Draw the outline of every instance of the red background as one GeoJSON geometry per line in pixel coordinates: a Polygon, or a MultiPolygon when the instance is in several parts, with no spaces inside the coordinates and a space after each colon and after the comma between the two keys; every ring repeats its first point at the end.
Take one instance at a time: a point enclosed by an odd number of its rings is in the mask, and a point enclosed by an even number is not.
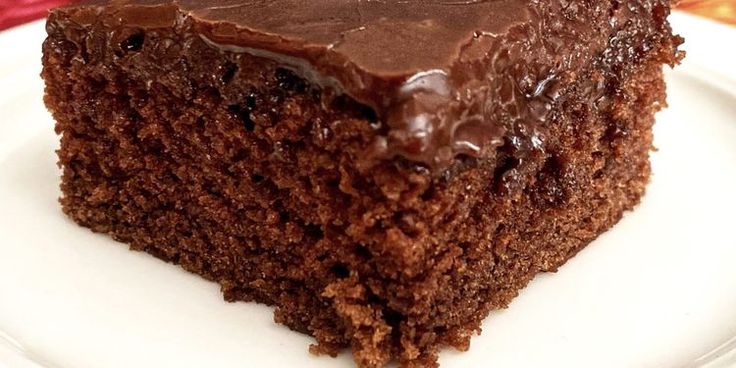
{"type": "Polygon", "coordinates": [[[68,0],[0,0],[0,30],[4,29],[30,21],[44,17],[47,13],[48,9],[72,1],[68,0]]]}

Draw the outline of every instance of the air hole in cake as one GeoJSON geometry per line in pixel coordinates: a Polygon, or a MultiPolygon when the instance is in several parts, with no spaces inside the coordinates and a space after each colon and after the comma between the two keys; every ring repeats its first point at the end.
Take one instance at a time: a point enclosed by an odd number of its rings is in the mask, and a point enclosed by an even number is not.
{"type": "Polygon", "coordinates": [[[504,176],[513,169],[517,168],[520,163],[518,159],[512,156],[507,156],[500,161],[500,165],[495,169],[493,182],[494,184],[494,190],[496,194],[508,194],[507,191],[508,191],[505,184],[504,176]]]}
{"type": "Polygon", "coordinates": [[[321,263],[322,262],[323,262],[328,258],[328,254],[326,253],[321,253],[317,255],[316,260],[321,263]]]}
{"type": "Polygon", "coordinates": [[[592,159],[593,157],[595,167],[597,168],[594,173],[593,179],[600,179],[603,175],[607,164],[607,160],[605,158],[603,152],[597,151],[592,153],[592,159]]]}
{"type": "Polygon", "coordinates": [[[304,227],[304,231],[306,235],[312,238],[317,239],[321,239],[324,237],[324,233],[321,226],[317,224],[306,224],[304,227]]]}
{"type": "Polygon", "coordinates": [[[472,245],[468,242],[460,242],[458,245],[459,248],[463,250],[464,254],[471,246],[472,245]]]}
{"type": "Polygon", "coordinates": [[[237,73],[239,68],[236,64],[231,62],[226,63],[220,67],[222,72],[221,79],[222,82],[227,84],[227,83],[231,82],[237,73]]]}
{"type": "Polygon", "coordinates": [[[251,177],[251,181],[255,183],[259,183],[266,179],[265,178],[265,177],[259,174],[252,174],[251,177]]]}
{"type": "Polygon", "coordinates": [[[205,130],[206,124],[205,118],[203,116],[199,116],[195,118],[194,125],[196,129],[198,132],[202,132],[205,130]]]}
{"type": "Polygon", "coordinates": [[[416,222],[415,216],[410,213],[404,213],[400,211],[395,213],[393,217],[392,222],[398,224],[401,231],[407,236],[413,238],[419,236],[421,232],[417,227],[416,222]]]}
{"type": "Polygon", "coordinates": [[[558,155],[553,155],[546,159],[541,172],[550,176],[557,177],[563,175],[564,167],[562,159],[558,155]]]}
{"type": "Polygon", "coordinates": [[[281,223],[286,222],[290,219],[290,215],[285,211],[281,211],[279,214],[279,219],[281,223]]]}
{"type": "Polygon", "coordinates": [[[145,40],[145,35],[141,32],[136,32],[128,37],[120,43],[121,50],[127,53],[130,52],[137,52],[142,50],[145,40]]]}
{"type": "Polygon", "coordinates": [[[275,77],[278,83],[279,88],[285,90],[297,92],[301,93],[305,92],[307,88],[307,84],[303,79],[299,77],[292,71],[288,69],[282,68],[277,68],[275,72],[275,77]]]}
{"type": "Polygon", "coordinates": [[[245,102],[246,106],[250,111],[254,111],[256,107],[257,103],[257,95],[253,92],[252,92],[246,97],[245,102]]]}
{"type": "MultiPolygon", "coordinates": [[[[248,150],[244,149],[239,149],[232,157],[232,162],[235,163],[239,163],[239,162],[247,160],[250,156],[250,154],[248,150]]],[[[233,167],[234,166],[231,166],[231,171],[233,167]]]]}
{"type": "Polygon", "coordinates": [[[382,125],[379,120],[374,109],[368,106],[362,105],[359,108],[359,112],[364,119],[369,121],[371,125],[374,129],[379,129],[382,125]]]}
{"type": "Polygon", "coordinates": [[[326,179],[325,183],[328,187],[333,188],[339,188],[340,184],[340,179],[338,178],[332,178],[327,180],[326,179]]]}
{"type": "Polygon", "coordinates": [[[368,246],[366,246],[362,244],[358,244],[355,248],[355,253],[360,259],[367,260],[371,258],[371,253],[367,247],[368,246]]]}
{"type": "Polygon", "coordinates": [[[436,190],[434,186],[431,186],[423,192],[420,196],[421,199],[425,201],[427,201],[431,200],[434,196],[436,192],[436,190]]]}
{"type": "Polygon", "coordinates": [[[564,203],[567,198],[562,181],[565,174],[565,165],[563,159],[556,155],[551,155],[545,162],[538,176],[539,187],[540,189],[536,194],[536,200],[540,202],[540,205],[545,205],[558,206],[564,203]]]}
{"type": "Polygon", "coordinates": [[[143,143],[142,147],[144,152],[157,156],[162,154],[162,152],[165,152],[165,147],[163,143],[159,140],[155,139],[146,139],[143,143]]]}
{"type": "Polygon", "coordinates": [[[617,122],[609,127],[604,135],[603,139],[608,142],[613,142],[624,138],[629,135],[626,127],[617,122]]]}
{"type": "Polygon", "coordinates": [[[343,279],[349,277],[350,273],[350,271],[346,265],[341,263],[335,263],[331,268],[331,272],[338,278],[343,279]]]}
{"type": "MultiPolygon", "coordinates": [[[[400,324],[405,318],[401,313],[394,310],[390,308],[386,308],[382,310],[383,318],[387,325],[392,326],[399,326],[400,324]]],[[[398,329],[393,329],[397,330],[398,333],[398,329]]]]}
{"type": "MultiPolygon", "coordinates": [[[[247,132],[252,132],[255,130],[255,124],[251,117],[251,110],[248,106],[244,107],[240,105],[232,105],[228,107],[228,111],[232,114],[236,116],[242,123],[247,132]]],[[[248,101],[245,102],[248,104],[248,101]]]]}

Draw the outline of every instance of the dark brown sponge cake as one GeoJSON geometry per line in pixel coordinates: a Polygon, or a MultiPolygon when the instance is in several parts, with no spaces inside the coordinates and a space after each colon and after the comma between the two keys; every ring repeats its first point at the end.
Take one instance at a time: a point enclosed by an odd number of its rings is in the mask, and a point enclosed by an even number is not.
{"type": "Polygon", "coordinates": [[[678,43],[666,20],[671,7],[668,0],[573,0],[411,1],[285,0],[263,1],[126,0],[91,1],[51,11],[43,57],[47,105],[58,122],[64,212],[77,222],[219,283],[228,301],[255,301],[275,306],[275,321],[316,337],[314,352],[332,354],[349,346],[359,367],[380,367],[395,359],[404,367],[436,366],[438,349],[448,346],[464,350],[490,310],[505,307],[536,273],[554,271],[638,203],[648,181],[654,114],[666,104],[661,65],[679,62],[678,43]]]}

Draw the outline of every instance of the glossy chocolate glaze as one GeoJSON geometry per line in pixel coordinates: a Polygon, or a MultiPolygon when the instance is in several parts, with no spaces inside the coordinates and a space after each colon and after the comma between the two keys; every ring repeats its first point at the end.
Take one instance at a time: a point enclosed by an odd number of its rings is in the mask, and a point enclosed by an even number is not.
{"type": "MultiPolygon", "coordinates": [[[[545,124],[554,106],[565,95],[563,85],[581,76],[576,74],[586,64],[592,64],[607,47],[610,36],[633,12],[647,10],[624,7],[612,12],[608,22],[585,22],[583,10],[565,8],[564,3],[517,0],[374,1],[344,0],[232,0],[210,1],[188,0],[96,0],[61,9],[81,25],[102,21],[114,32],[118,28],[139,27],[145,30],[177,27],[193,33],[223,52],[242,52],[275,60],[331,93],[344,93],[373,109],[380,123],[375,126],[383,132],[367,153],[383,160],[400,156],[435,169],[445,168],[459,155],[490,157],[503,145],[522,157],[544,149],[545,124]],[[550,25],[546,16],[555,12],[571,12],[570,22],[550,25]]],[[[587,92],[592,103],[600,98],[604,87],[592,79],[587,92]]]]}

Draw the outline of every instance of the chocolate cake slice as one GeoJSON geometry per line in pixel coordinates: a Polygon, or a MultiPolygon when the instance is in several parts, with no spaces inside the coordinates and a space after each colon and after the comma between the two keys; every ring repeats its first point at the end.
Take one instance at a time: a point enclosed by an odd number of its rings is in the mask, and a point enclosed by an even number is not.
{"type": "Polygon", "coordinates": [[[498,0],[492,1],[220,0],[98,0],[56,9],[49,16],[43,61],[47,104],[58,124],[64,212],[77,222],[219,283],[228,301],[255,301],[275,306],[275,320],[317,339],[312,352],[333,354],[349,346],[359,367],[380,367],[394,360],[406,367],[435,366],[439,348],[448,346],[464,350],[490,310],[505,307],[537,273],[554,271],[636,205],[647,186],[654,114],[666,104],[661,65],[678,63],[680,38],[673,35],[666,19],[670,11],[670,0],[498,0]]]}

